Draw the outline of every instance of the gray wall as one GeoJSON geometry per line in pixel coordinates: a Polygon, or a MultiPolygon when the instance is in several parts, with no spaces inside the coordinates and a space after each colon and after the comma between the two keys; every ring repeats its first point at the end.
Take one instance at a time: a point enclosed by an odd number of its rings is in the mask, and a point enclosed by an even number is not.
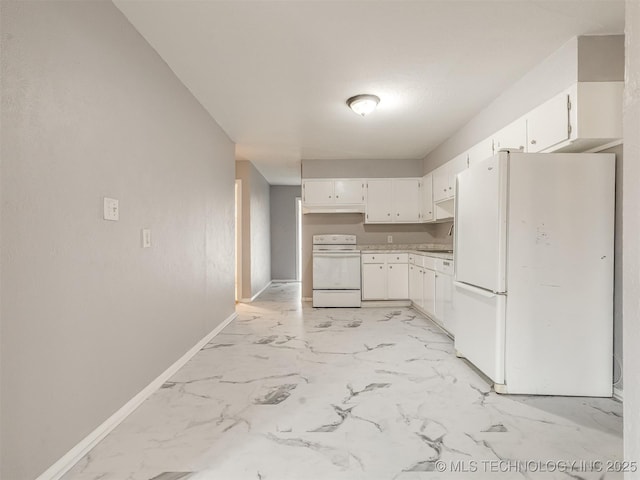
{"type": "Polygon", "coordinates": [[[302,178],[383,178],[406,177],[419,177],[423,176],[423,169],[422,160],[417,159],[409,160],[384,160],[378,159],[364,160],[360,159],[340,160],[310,160],[302,159],[302,178]]]}
{"type": "MultiPolygon", "coordinates": [[[[624,245],[623,288],[624,340],[624,357],[626,384],[624,410],[624,458],[630,461],[640,460],[640,383],[638,379],[640,375],[640,339],[640,190],[637,183],[640,178],[640,94],[640,3],[635,0],[626,0],[626,69],[624,109],[625,162],[623,167],[624,173],[623,213],[624,220],[623,241],[624,245]]],[[[628,479],[640,479],[640,473],[624,475],[628,479]]]]}
{"type": "Polygon", "coordinates": [[[34,479],[147,385],[234,311],[234,203],[234,145],[161,59],[110,2],[1,2],[2,51],[1,212],[1,279],[2,479],[34,479]],[[116,197],[120,202],[120,222],[102,221],[102,196],[116,197]],[[141,249],[142,227],[152,228],[153,247],[141,249]]]}
{"type": "MultiPolygon", "coordinates": [[[[445,142],[439,146],[424,159],[424,171],[428,172],[469,148],[554,95],[578,81],[622,81],[624,77],[624,35],[611,35],[574,38],[540,64],[505,92],[445,142]]],[[[617,388],[622,389],[622,361],[623,357],[622,344],[622,238],[622,183],[623,147],[619,146],[605,151],[616,153],[617,166],[616,185],[617,196],[616,201],[615,289],[614,336],[614,376],[617,388]]]]}
{"type": "Polygon", "coordinates": [[[242,299],[247,300],[262,290],[271,281],[270,212],[270,185],[250,161],[236,161],[236,178],[242,180],[242,243],[243,247],[242,258],[242,299]]]}
{"type": "Polygon", "coordinates": [[[296,280],[296,229],[297,225],[296,216],[296,199],[301,196],[301,186],[271,186],[270,191],[271,219],[271,279],[276,280],[296,280]]]}
{"type": "Polygon", "coordinates": [[[489,136],[579,80],[584,81],[622,81],[624,77],[624,35],[577,37],[572,39],[514,84],[453,135],[427,155],[424,160],[424,173],[431,171],[489,136]]]}

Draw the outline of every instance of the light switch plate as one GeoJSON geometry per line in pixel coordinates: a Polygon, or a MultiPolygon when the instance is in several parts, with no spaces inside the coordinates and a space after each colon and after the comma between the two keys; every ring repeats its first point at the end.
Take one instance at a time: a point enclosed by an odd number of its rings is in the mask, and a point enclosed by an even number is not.
{"type": "Polygon", "coordinates": [[[393,243],[393,239],[392,235],[388,235],[387,237],[387,241],[389,244],[393,243]]]}
{"type": "Polygon", "coordinates": [[[151,247],[151,230],[149,229],[143,228],[142,231],[142,246],[143,248],[147,248],[151,247]]]}
{"type": "Polygon", "coordinates": [[[103,212],[103,216],[104,220],[115,221],[119,221],[119,203],[117,199],[110,198],[108,197],[104,197],[103,212]]]}

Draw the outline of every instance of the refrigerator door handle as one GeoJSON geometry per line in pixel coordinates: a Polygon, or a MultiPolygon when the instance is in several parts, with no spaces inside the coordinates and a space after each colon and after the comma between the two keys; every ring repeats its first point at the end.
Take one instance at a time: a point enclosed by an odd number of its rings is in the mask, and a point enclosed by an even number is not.
{"type": "Polygon", "coordinates": [[[493,292],[487,290],[472,286],[468,284],[460,282],[455,281],[454,284],[457,287],[471,292],[487,298],[494,298],[497,294],[493,292]]]}

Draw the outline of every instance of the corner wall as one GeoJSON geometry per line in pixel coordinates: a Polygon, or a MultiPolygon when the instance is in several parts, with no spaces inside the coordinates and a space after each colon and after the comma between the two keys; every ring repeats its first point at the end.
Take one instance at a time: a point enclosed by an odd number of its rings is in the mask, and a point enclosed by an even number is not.
{"type": "Polygon", "coordinates": [[[111,2],[0,2],[2,28],[1,235],[1,421],[2,453],[0,478],[27,480],[37,477],[234,312],[234,146],[227,136],[111,2]],[[102,220],[103,196],[120,199],[120,221],[102,220]],[[152,248],[141,248],[141,228],[152,229],[152,248]]]}
{"type": "Polygon", "coordinates": [[[261,291],[271,280],[270,187],[266,180],[250,161],[236,161],[236,178],[242,180],[242,243],[243,247],[242,258],[242,299],[246,301],[261,291]]]}

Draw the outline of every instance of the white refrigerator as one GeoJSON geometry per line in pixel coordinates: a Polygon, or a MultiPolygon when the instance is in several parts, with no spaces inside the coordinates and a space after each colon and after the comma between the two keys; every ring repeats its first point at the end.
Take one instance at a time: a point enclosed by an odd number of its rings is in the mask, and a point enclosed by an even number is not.
{"type": "Polygon", "coordinates": [[[473,165],[457,177],[455,224],[455,276],[453,301],[457,324],[455,346],[458,356],[466,358],[494,382],[495,390],[501,393],[608,397],[612,395],[615,158],[614,154],[533,154],[500,152],[495,156],[473,165]]]}

